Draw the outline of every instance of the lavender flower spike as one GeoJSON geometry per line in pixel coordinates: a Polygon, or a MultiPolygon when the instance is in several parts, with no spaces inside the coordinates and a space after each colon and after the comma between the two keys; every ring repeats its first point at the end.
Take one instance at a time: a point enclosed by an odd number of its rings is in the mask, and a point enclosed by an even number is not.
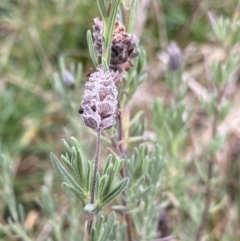
{"type": "MultiPolygon", "coordinates": [[[[118,19],[115,23],[113,34],[111,50],[110,68],[111,70],[120,72],[127,71],[133,66],[131,60],[137,56],[138,56],[137,45],[139,41],[137,37],[133,34],[128,33],[125,31],[125,27],[118,19]]],[[[94,45],[95,48],[98,56],[102,55],[102,51],[103,46],[102,45],[103,25],[103,21],[101,21],[97,18],[95,18],[93,27],[94,45]]]]}
{"type": "Polygon", "coordinates": [[[96,71],[90,74],[89,81],[85,85],[85,89],[83,99],[79,112],[81,114],[86,125],[91,128],[97,130],[102,130],[110,128],[116,123],[117,113],[117,89],[115,85],[115,81],[119,78],[119,73],[111,71],[104,72],[103,68],[102,66],[98,66],[96,71]]]}
{"type": "Polygon", "coordinates": [[[182,67],[183,57],[182,59],[182,54],[181,50],[177,44],[178,43],[173,42],[172,41],[167,49],[167,52],[169,57],[168,66],[169,69],[173,71],[177,71],[182,67]]]}

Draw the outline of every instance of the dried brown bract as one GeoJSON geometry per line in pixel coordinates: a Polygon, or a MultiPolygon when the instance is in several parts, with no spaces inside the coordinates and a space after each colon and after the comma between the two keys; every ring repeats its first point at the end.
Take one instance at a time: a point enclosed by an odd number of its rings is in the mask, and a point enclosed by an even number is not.
{"type": "MultiPolygon", "coordinates": [[[[131,34],[125,32],[125,28],[118,19],[115,24],[113,35],[111,51],[110,69],[114,71],[119,71],[120,73],[124,71],[128,71],[133,65],[130,60],[139,55],[137,49],[136,51],[136,47],[139,41],[137,37],[135,35],[131,34]]],[[[100,57],[102,54],[102,50],[103,46],[102,45],[103,23],[102,21],[101,21],[97,18],[95,18],[94,21],[93,31],[94,41],[94,46],[97,51],[97,53],[100,57]]]]}

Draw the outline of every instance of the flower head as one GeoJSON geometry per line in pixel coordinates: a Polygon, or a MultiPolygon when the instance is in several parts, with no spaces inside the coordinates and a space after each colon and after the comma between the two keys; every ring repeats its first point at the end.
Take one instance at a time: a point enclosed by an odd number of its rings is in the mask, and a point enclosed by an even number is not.
{"type": "MultiPolygon", "coordinates": [[[[133,65],[130,60],[137,56],[138,56],[138,51],[136,49],[137,44],[139,40],[138,39],[135,35],[131,34],[125,32],[125,28],[118,19],[115,23],[112,42],[111,53],[110,68],[111,70],[120,72],[124,71],[128,71],[133,65]]],[[[94,46],[96,50],[98,55],[101,56],[102,54],[102,50],[103,46],[102,45],[103,23],[102,21],[101,21],[97,18],[95,18],[94,21],[93,31],[94,41],[94,46]]]]}
{"type": "Polygon", "coordinates": [[[181,50],[178,45],[174,42],[171,42],[168,48],[167,47],[167,52],[169,57],[168,66],[170,70],[175,71],[179,70],[182,66],[182,55],[181,50]]]}
{"type": "Polygon", "coordinates": [[[115,82],[119,77],[119,73],[111,71],[104,72],[102,66],[98,66],[96,72],[90,73],[89,80],[85,85],[85,89],[82,103],[79,112],[82,116],[86,125],[91,128],[97,130],[101,129],[102,130],[110,128],[116,123],[117,114],[117,90],[115,82]]]}
{"type": "Polygon", "coordinates": [[[64,70],[63,75],[63,81],[64,85],[68,88],[74,88],[75,84],[75,80],[74,77],[70,71],[66,70],[64,70]]]}

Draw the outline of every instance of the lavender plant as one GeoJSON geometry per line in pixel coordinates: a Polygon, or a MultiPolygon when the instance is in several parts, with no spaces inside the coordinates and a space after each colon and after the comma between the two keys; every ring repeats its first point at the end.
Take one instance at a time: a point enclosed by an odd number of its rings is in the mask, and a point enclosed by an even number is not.
{"type": "MultiPolygon", "coordinates": [[[[146,55],[143,48],[137,46],[139,41],[136,36],[126,31],[132,31],[138,4],[137,0],[131,1],[131,11],[124,12],[127,3],[122,4],[120,12],[120,1],[115,1],[111,4],[98,0],[98,5],[102,19],[95,18],[93,28],[93,39],[90,29],[87,33],[87,38],[90,55],[96,68],[88,74],[89,79],[86,83],[82,102],[79,111],[86,126],[95,131],[97,139],[96,144],[95,161],[88,161],[85,157],[80,145],[76,139],[72,137],[72,146],[63,140],[62,142],[65,152],[61,157],[64,166],[52,152],[51,159],[54,167],[63,181],[63,186],[71,190],[78,198],[84,210],[87,214],[87,224],[84,236],[84,241],[126,240],[131,241],[136,240],[150,240],[159,236],[157,229],[157,219],[160,206],[160,197],[159,193],[161,185],[160,173],[165,162],[163,157],[161,148],[157,147],[154,153],[150,154],[146,145],[142,145],[135,149],[134,153],[130,159],[127,158],[126,148],[128,140],[135,143],[144,137],[124,136],[124,134],[137,127],[141,114],[136,114],[132,121],[126,125],[122,120],[120,109],[124,109],[138,86],[142,83],[146,76],[143,72],[146,60],[146,55]],[[113,210],[121,213],[125,220],[121,226],[117,220],[115,212],[111,213],[105,223],[103,216],[98,218],[99,214],[103,208],[114,200],[116,205],[111,206],[113,210]],[[113,155],[109,155],[103,166],[103,172],[99,173],[101,139],[104,143],[112,144],[111,151],[113,155]],[[107,130],[117,125],[118,129],[111,132],[107,130]],[[143,223],[144,228],[140,227],[143,223]],[[128,18],[121,17],[128,16],[128,18]]],[[[135,134],[142,135],[143,131],[135,131],[135,134]]]]}
{"type": "MultiPolygon", "coordinates": [[[[207,225],[205,224],[210,222],[210,214],[212,210],[218,209],[223,199],[222,193],[217,191],[217,183],[213,182],[219,174],[217,166],[217,154],[222,150],[224,145],[226,145],[227,135],[219,132],[219,124],[224,120],[231,110],[231,93],[229,97],[227,93],[229,90],[230,86],[234,84],[235,80],[234,74],[239,65],[240,61],[239,55],[234,50],[240,39],[239,32],[239,24],[240,22],[238,12],[239,8],[235,13],[233,19],[226,18],[222,16],[217,18],[214,17],[212,13],[209,13],[209,17],[212,29],[215,37],[224,52],[222,60],[214,63],[210,66],[209,70],[211,74],[211,82],[209,85],[208,94],[208,98],[204,98],[202,101],[202,105],[207,114],[209,120],[211,132],[211,139],[206,147],[204,144],[205,155],[204,156],[207,161],[205,168],[207,172],[204,179],[205,187],[205,200],[200,222],[196,234],[196,241],[200,241],[204,230],[208,231],[206,236],[211,237],[211,231],[207,225]],[[214,192],[218,198],[214,201],[211,197],[214,192]]],[[[201,173],[203,167],[199,169],[201,173]]],[[[238,9],[240,4],[238,0],[238,9]]]]}
{"type": "MultiPolygon", "coordinates": [[[[166,182],[168,191],[164,208],[167,211],[171,210],[171,216],[175,213],[176,223],[178,227],[175,231],[178,237],[182,240],[212,240],[217,237],[220,240],[227,240],[229,236],[228,230],[224,227],[220,234],[216,234],[216,227],[212,226],[215,217],[222,214],[228,203],[232,203],[231,197],[227,197],[221,187],[226,180],[223,180],[220,171],[219,157],[228,144],[226,132],[220,131],[220,125],[229,113],[231,109],[233,94],[232,86],[236,85],[236,76],[239,65],[239,55],[235,53],[239,39],[238,28],[239,30],[239,16],[236,9],[232,19],[224,17],[215,18],[213,14],[209,14],[212,31],[222,52],[221,60],[206,65],[206,77],[207,88],[202,87],[199,83],[196,84],[194,79],[190,77],[181,61],[180,51],[175,44],[170,44],[168,51],[169,60],[167,64],[167,70],[165,74],[165,79],[171,91],[172,100],[168,101],[156,100],[153,106],[153,119],[154,129],[157,135],[158,140],[163,146],[169,161],[166,171],[166,182]],[[186,141],[191,139],[190,118],[193,117],[192,108],[192,104],[197,102],[201,104],[202,112],[204,116],[202,125],[206,125],[209,127],[210,137],[207,142],[202,140],[197,136],[194,137],[194,145],[198,146],[200,154],[192,153],[188,153],[186,141]],[[197,94],[198,99],[189,101],[189,96],[186,95],[188,88],[197,94]],[[200,182],[202,188],[194,191],[195,184],[199,187],[200,182]],[[185,170],[185,173],[181,173],[177,170],[185,170]],[[159,121],[159,116],[164,117],[159,121]],[[196,173],[192,171],[196,169],[196,173]]],[[[235,222],[239,222],[236,220],[229,220],[229,217],[224,216],[226,223],[235,222]]],[[[231,236],[235,240],[239,240],[237,236],[231,236]]],[[[198,123],[202,121],[199,117],[198,123]]]]}
{"type": "Polygon", "coordinates": [[[7,221],[8,221],[8,225],[6,228],[4,225],[0,224],[0,231],[9,237],[16,238],[20,239],[24,241],[29,241],[31,240],[27,233],[25,226],[25,215],[24,211],[23,206],[17,203],[14,191],[13,190],[13,171],[11,167],[11,161],[9,157],[1,153],[0,158],[0,187],[1,189],[0,196],[7,204],[8,202],[8,207],[10,214],[10,216],[7,221]]]}

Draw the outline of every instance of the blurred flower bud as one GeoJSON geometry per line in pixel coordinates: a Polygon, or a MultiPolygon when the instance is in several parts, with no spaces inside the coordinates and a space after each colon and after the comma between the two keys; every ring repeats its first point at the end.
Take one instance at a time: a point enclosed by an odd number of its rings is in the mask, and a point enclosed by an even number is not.
{"type": "MultiPolygon", "coordinates": [[[[134,65],[131,63],[131,59],[135,58],[139,54],[137,50],[136,51],[136,47],[139,41],[137,37],[135,35],[131,34],[125,32],[125,28],[118,19],[115,23],[112,42],[111,52],[110,69],[114,71],[120,71],[118,72],[127,71],[134,65]]],[[[102,42],[103,26],[103,22],[101,21],[97,18],[95,18],[94,21],[93,31],[94,41],[94,46],[99,56],[102,54],[102,42]]]]}
{"type": "Polygon", "coordinates": [[[108,71],[104,73],[102,66],[98,66],[96,72],[90,73],[89,80],[85,85],[85,89],[82,103],[79,112],[82,116],[86,125],[91,128],[97,130],[101,129],[102,130],[110,128],[116,123],[117,114],[117,89],[115,84],[115,80],[119,78],[119,74],[112,71],[108,71]]]}
{"type": "Polygon", "coordinates": [[[179,70],[182,66],[182,55],[181,50],[178,45],[174,42],[171,42],[167,49],[168,57],[169,55],[168,64],[168,68],[173,71],[175,71],[179,70]]]}
{"type": "Polygon", "coordinates": [[[216,24],[216,19],[214,15],[211,11],[209,11],[207,12],[208,18],[213,28],[216,24]]]}
{"type": "Polygon", "coordinates": [[[94,46],[97,52],[97,55],[100,56],[102,55],[102,42],[103,26],[103,21],[100,21],[99,18],[94,18],[93,32],[94,42],[94,46]]]}
{"type": "Polygon", "coordinates": [[[74,77],[71,72],[65,69],[63,73],[63,82],[67,88],[74,88],[75,84],[75,80],[74,77]]]}

